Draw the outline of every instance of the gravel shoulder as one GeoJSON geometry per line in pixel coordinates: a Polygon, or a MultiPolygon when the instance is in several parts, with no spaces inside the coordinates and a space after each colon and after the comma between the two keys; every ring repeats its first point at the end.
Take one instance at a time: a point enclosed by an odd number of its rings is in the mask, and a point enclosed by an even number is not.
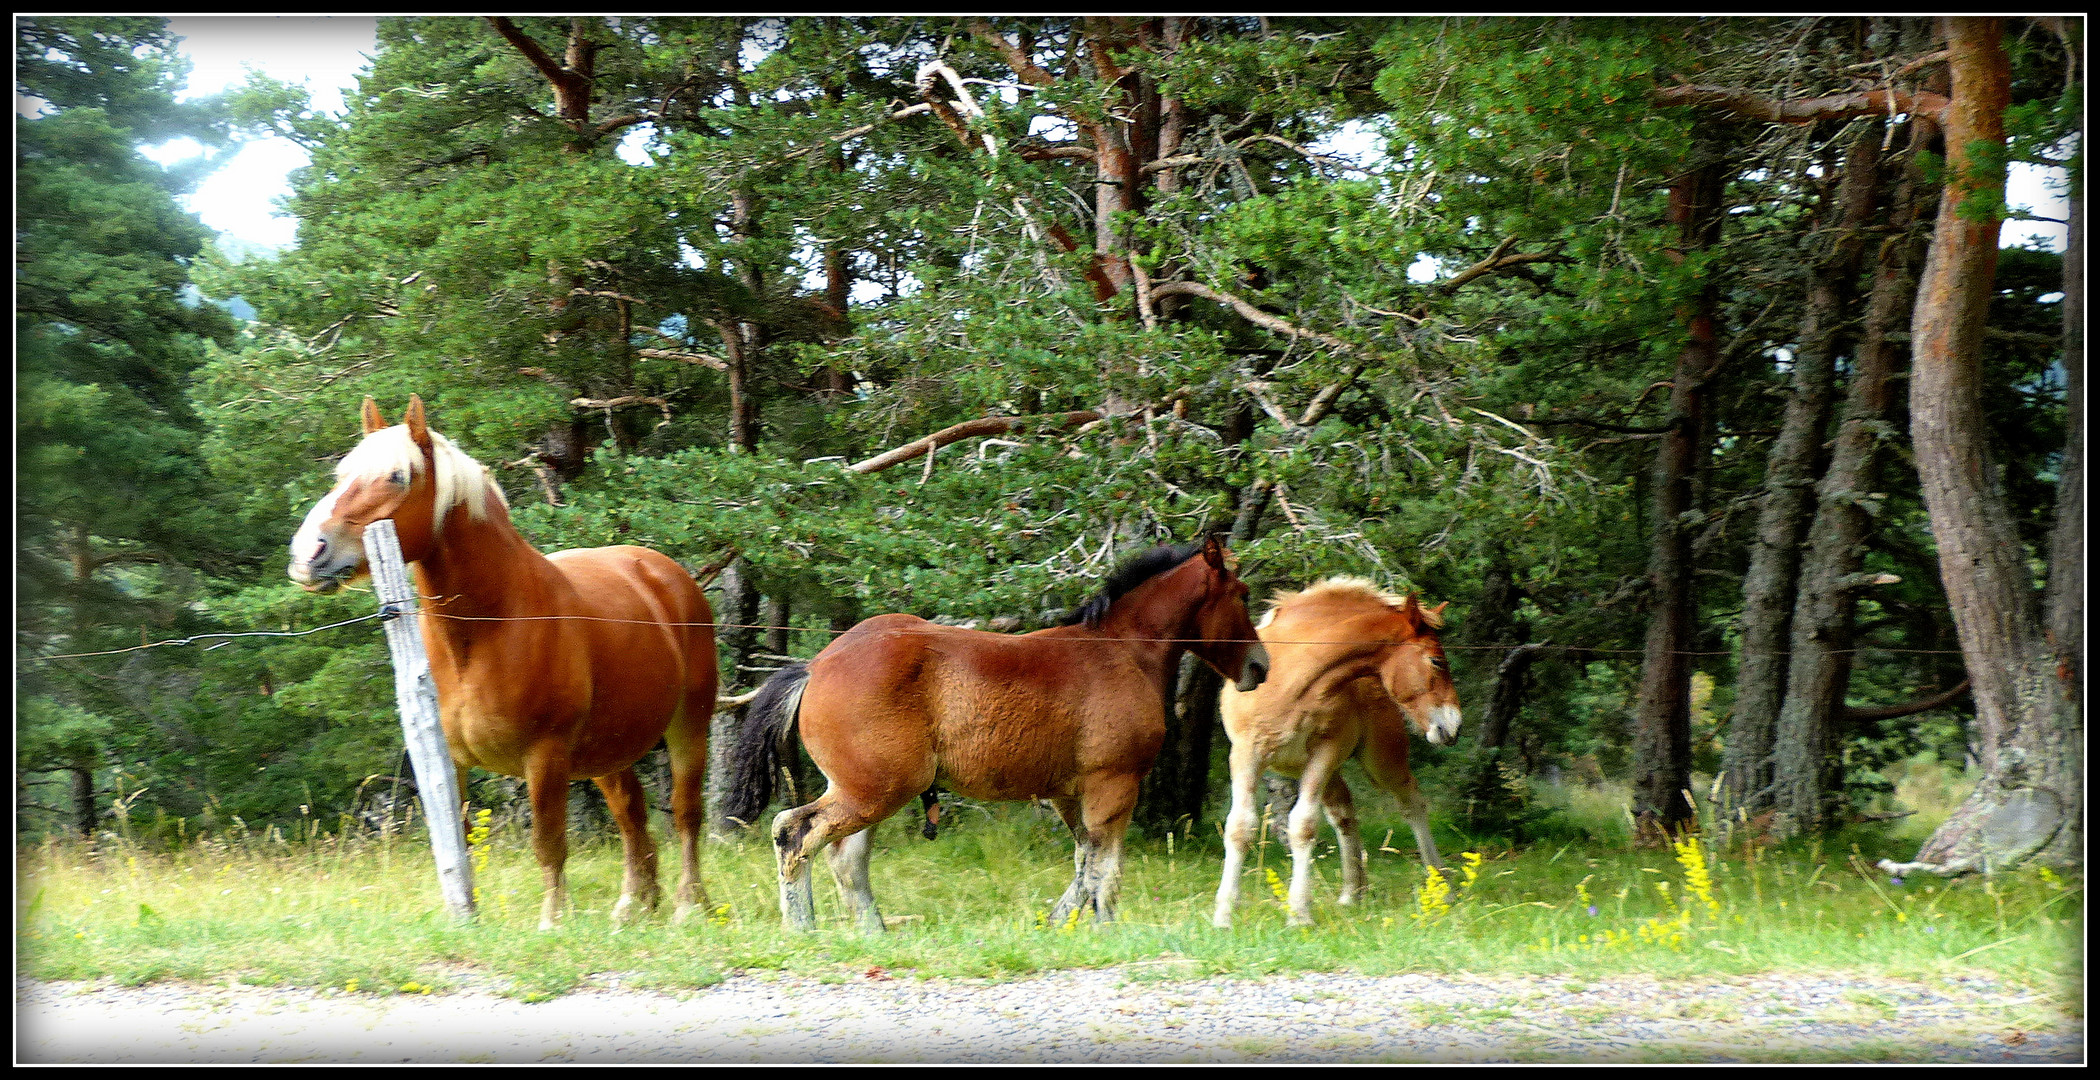
{"type": "Polygon", "coordinates": [[[2085,1061],[2084,1021],[2041,995],[1979,977],[1927,983],[1829,976],[1775,975],[1668,983],[1646,978],[1300,975],[1255,980],[1186,978],[1171,965],[1059,972],[1008,981],[915,978],[874,969],[839,982],[767,973],[738,975],[712,987],[676,995],[624,988],[616,976],[600,976],[592,988],[533,1004],[479,990],[426,995],[162,984],[141,987],[16,981],[17,1063],[536,1063],[1199,1063],[1816,1061],[2075,1064],[2085,1061]]]}

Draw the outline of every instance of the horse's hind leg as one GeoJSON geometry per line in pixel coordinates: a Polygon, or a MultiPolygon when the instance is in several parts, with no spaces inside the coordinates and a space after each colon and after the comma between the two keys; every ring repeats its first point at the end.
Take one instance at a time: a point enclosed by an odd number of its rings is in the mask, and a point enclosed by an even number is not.
{"type": "Polygon", "coordinates": [[[881,934],[885,928],[870,887],[869,865],[874,829],[869,827],[834,841],[828,847],[827,856],[831,870],[838,884],[842,901],[853,914],[861,929],[867,934],[881,934]]]}
{"type": "Polygon", "coordinates": [[[704,705],[697,694],[689,695],[684,714],[665,732],[671,770],[671,816],[681,858],[680,876],[674,896],[673,924],[684,922],[697,909],[704,914],[711,906],[699,868],[699,850],[704,822],[704,784],[706,773],[708,737],[707,724],[711,719],[712,693],[710,689],[704,705]]]}
{"type": "MultiPolygon", "coordinates": [[[[859,833],[895,811],[909,795],[900,798],[888,805],[865,808],[850,804],[835,785],[815,802],[782,812],[774,818],[773,838],[780,877],[780,896],[784,924],[790,929],[815,930],[814,902],[810,886],[810,857],[834,839],[859,833]]],[[[862,926],[874,933],[881,930],[880,916],[875,914],[872,928],[863,916],[862,926]]],[[[872,894],[867,893],[867,913],[874,913],[872,894]]],[[[864,869],[867,853],[864,849],[856,856],[864,869]]],[[[864,870],[859,884],[864,893],[867,889],[864,870]]]]}
{"type": "Polygon", "coordinates": [[[772,834],[779,877],[779,894],[783,925],[790,930],[811,931],[815,929],[814,901],[810,890],[808,861],[803,849],[803,839],[810,830],[810,820],[820,809],[819,803],[810,803],[781,812],[774,819],[772,834]]]}
{"type": "Polygon", "coordinates": [[[1329,822],[1335,831],[1342,874],[1342,889],[1338,903],[1345,906],[1355,904],[1366,887],[1366,871],[1357,815],[1350,790],[1337,769],[1331,776],[1321,795],[1322,807],[1329,822]]]}
{"type": "Polygon", "coordinates": [[[611,913],[613,923],[620,926],[634,917],[637,905],[653,912],[659,904],[658,854],[647,826],[647,797],[634,768],[630,766],[616,773],[595,778],[594,782],[603,794],[610,812],[620,830],[623,849],[623,878],[621,895],[611,913]]]}
{"type": "Polygon", "coordinates": [[[1316,808],[1321,793],[1331,779],[1338,780],[1337,770],[1346,756],[1346,749],[1336,740],[1315,742],[1309,749],[1306,763],[1299,782],[1299,796],[1288,818],[1288,833],[1293,860],[1293,872],[1289,895],[1288,925],[1305,926],[1313,924],[1310,911],[1312,850],[1316,836],[1316,808]]]}

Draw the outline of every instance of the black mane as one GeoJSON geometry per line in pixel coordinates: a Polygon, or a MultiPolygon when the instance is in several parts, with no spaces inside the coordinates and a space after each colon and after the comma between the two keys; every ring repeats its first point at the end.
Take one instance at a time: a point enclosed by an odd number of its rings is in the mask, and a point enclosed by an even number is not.
{"type": "Polygon", "coordinates": [[[1161,545],[1128,558],[1111,572],[1096,595],[1074,610],[1064,619],[1061,625],[1085,624],[1089,629],[1096,628],[1116,601],[1151,578],[1180,565],[1202,550],[1203,542],[1199,540],[1174,546],[1161,545]]]}

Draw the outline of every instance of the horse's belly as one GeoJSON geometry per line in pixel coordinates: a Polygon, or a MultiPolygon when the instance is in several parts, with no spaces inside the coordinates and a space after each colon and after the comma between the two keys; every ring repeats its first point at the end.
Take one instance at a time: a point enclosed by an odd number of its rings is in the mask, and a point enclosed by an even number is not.
{"type": "Polygon", "coordinates": [[[982,801],[1014,801],[1071,796],[1077,794],[1076,779],[1070,776],[1045,775],[1039,772],[1032,772],[1024,776],[1011,773],[973,771],[957,775],[944,768],[937,770],[936,779],[941,786],[965,797],[982,801]]]}

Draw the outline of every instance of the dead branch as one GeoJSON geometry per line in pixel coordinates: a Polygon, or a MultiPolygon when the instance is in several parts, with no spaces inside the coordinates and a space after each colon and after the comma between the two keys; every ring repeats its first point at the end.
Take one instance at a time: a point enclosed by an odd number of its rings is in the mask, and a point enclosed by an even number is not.
{"type": "Polygon", "coordinates": [[[930,453],[938,448],[967,438],[1012,433],[1034,426],[1073,427],[1102,419],[1102,413],[1092,410],[1082,410],[1067,413],[1009,417],[995,416],[979,418],[954,425],[843,468],[848,472],[862,474],[877,472],[930,453]]]}
{"type": "Polygon", "coordinates": [[[1908,93],[1887,88],[1805,99],[1781,99],[1743,88],[1685,84],[1657,90],[1652,97],[1658,105],[1718,108],[1741,117],[1775,123],[1809,123],[1823,120],[1899,114],[1919,115],[1939,119],[1949,102],[1945,96],[1928,92],[1908,93]]]}
{"type": "Polygon", "coordinates": [[[1333,348],[1355,355],[1360,355],[1361,351],[1358,347],[1331,335],[1301,327],[1263,311],[1243,298],[1211,288],[1200,283],[1183,281],[1160,284],[1152,288],[1154,298],[1172,295],[1190,295],[1197,296],[1231,307],[1244,318],[1260,326],[1289,336],[1314,340],[1333,348]]]}
{"type": "Polygon", "coordinates": [[[648,348],[639,348],[634,350],[635,355],[647,358],[663,359],[713,368],[717,370],[727,370],[728,366],[727,361],[711,355],[672,350],[648,348]]]}

